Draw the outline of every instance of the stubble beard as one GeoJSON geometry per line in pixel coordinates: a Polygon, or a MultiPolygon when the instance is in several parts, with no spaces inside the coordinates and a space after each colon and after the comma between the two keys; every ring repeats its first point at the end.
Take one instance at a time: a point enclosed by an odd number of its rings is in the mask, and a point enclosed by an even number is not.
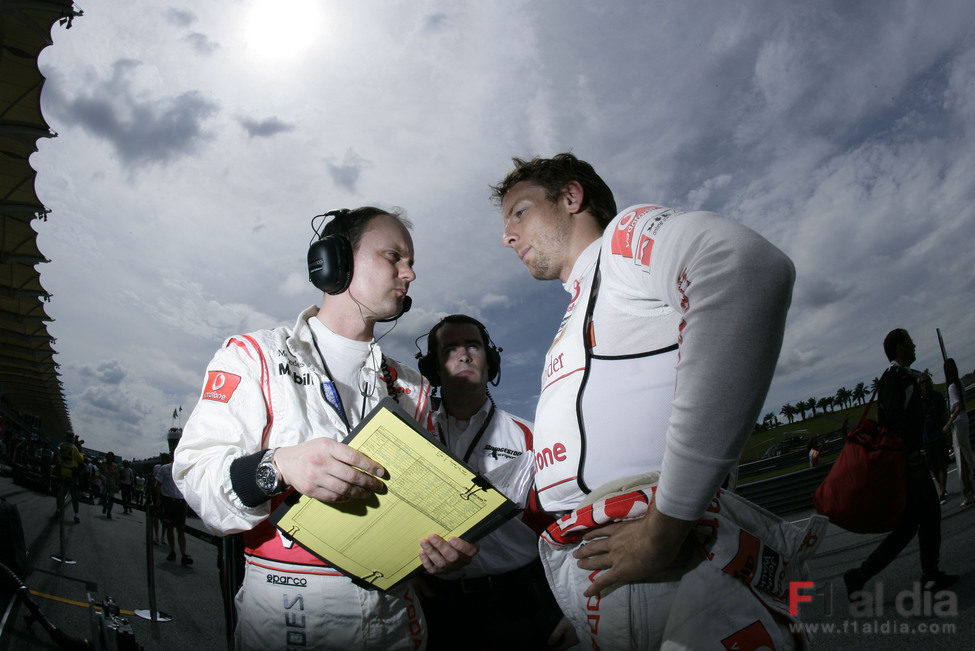
{"type": "Polygon", "coordinates": [[[571,231],[572,219],[570,215],[558,215],[551,231],[539,242],[543,247],[533,249],[535,254],[534,259],[530,264],[528,268],[533,277],[539,280],[549,280],[560,279],[562,270],[558,259],[568,248],[571,231]]]}

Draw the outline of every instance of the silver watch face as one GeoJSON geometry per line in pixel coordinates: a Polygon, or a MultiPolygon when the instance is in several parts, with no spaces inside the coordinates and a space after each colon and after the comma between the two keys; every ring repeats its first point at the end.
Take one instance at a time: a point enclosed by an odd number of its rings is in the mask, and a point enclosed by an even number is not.
{"type": "Polygon", "coordinates": [[[276,490],[278,481],[277,473],[272,465],[263,463],[257,466],[256,476],[256,480],[259,488],[267,494],[270,495],[276,490]]]}

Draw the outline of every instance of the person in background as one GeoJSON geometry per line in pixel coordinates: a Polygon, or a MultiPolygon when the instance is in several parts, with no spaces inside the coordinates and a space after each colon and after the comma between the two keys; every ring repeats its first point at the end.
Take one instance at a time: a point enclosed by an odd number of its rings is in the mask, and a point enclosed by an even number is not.
{"type": "Polygon", "coordinates": [[[145,499],[146,479],[142,473],[136,475],[134,481],[133,502],[136,506],[143,507],[145,499]]]}
{"type": "Polygon", "coordinates": [[[921,566],[921,585],[923,590],[935,592],[948,588],[958,580],[958,576],[944,573],[940,568],[941,516],[939,497],[921,452],[924,421],[918,379],[921,374],[910,367],[916,359],[915,344],[905,329],[894,329],[888,333],[883,342],[884,350],[890,365],[880,378],[877,391],[878,421],[891,434],[903,440],[907,452],[906,503],[901,522],[858,567],[845,572],[843,577],[849,599],[864,588],[866,582],[890,564],[917,534],[921,566]]]}
{"type": "Polygon", "coordinates": [[[119,476],[119,484],[122,502],[123,514],[131,513],[132,509],[132,497],[134,477],[134,473],[130,465],[128,460],[123,460],[119,476]]]}
{"type": "Polygon", "coordinates": [[[102,512],[110,521],[112,518],[111,512],[114,504],[114,495],[118,491],[120,471],[118,464],[115,463],[115,456],[113,452],[109,451],[106,455],[105,460],[101,463],[100,470],[102,478],[102,512]]]}
{"type": "MultiPolygon", "coordinates": [[[[430,651],[453,649],[566,648],[578,642],[572,628],[561,612],[547,584],[538,553],[538,534],[552,519],[547,517],[536,532],[531,523],[536,523],[537,514],[526,512],[522,518],[513,518],[479,542],[480,551],[471,564],[455,572],[422,580],[421,598],[428,623],[430,651]]],[[[482,322],[464,314],[453,314],[442,319],[428,332],[427,354],[419,359],[418,368],[434,387],[440,387],[439,408],[432,414],[437,439],[474,471],[482,475],[532,453],[532,424],[496,407],[488,389],[488,382],[499,382],[502,358],[482,322]]]]}
{"type": "Polygon", "coordinates": [[[934,390],[931,376],[926,373],[922,373],[918,380],[924,415],[924,427],[923,438],[925,459],[928,467],[938,485],[940,503],[944,505],[947,501],[947,469],[949,461],[949,437],[944,429],[948,414],[944,396],[939,392],[934,390]]]}
{"type": "Polygon", "coordinates": [[[953,429],[953,433],[956,456],[963,489],[963,499],[960,505],[964,509],[975,503],[975,455],[972,450],[970,439],[969,422],[964,400],[964,388],[961,384],[955,360],[949,357],[944,363],[944,371],[948,394],[950,414],[943,429],[946,433],[953,429]]]}
{"type": "Polygon", "coordinates": [[[170,454],[164,452],[161,456],[162,463],[153,467],[153,475],[156,481],[156,485],[159,508],[159,517],[162,522],[163,531],[170,549],[166,561],[176,561],[176,546],[174,542],[174,529],[181,554],[180,565],[187,566],[193,565],[193,560],[186,552],[185,522],[187,511],[187,506],[182,494],[173,479],[172,470],[172,458],[170,454]]]}
{"type": "Polygon", "coordinates": [[[78,494],[79,490],[78,485],[80,476],[84,471],[85,463],[83,455],[73,441],[72,435],[68,433],[58,449],[59,481],[56,493],[57,505],[56,514],[60,516],[68,492],[70,494],[74,515],[74,523],[80,523],[78,494]]]}
{"type": "Polygon", "coordinates": [[[808,440],[807,446],[808,456],[810,468],[814,468],[818,466],[820,462],[821,446],[818,437],[814,436],[808,440]]]}

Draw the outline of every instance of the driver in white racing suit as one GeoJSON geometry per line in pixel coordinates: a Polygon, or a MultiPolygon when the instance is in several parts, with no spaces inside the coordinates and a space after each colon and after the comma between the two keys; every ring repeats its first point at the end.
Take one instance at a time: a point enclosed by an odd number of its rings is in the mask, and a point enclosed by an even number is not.
{"type": "MultiPolygon", "coordinates": [[[[379,209],[368,207],[341,212],[323,228],[323,238],[347,251],[331,259],[341,279],[327,288],[321,306],[304,310],[293,329],[277,328],[229,338],[208,365],[202,396],[187,423],[175,454],[173,474],[188,503],[211,530],[224,534],[244,532],[245,568],[243,584],[235,599],[238,616],[236,639],[238,648],[417,649],[425,647],[426,625],[414,591],[408,585],[385,593],[362,588],[279,533],[266,519],[292,488],[328,503],[363,498],[380,489],[385,471],[378,464],[340,442],[383,397],[391,396],[420,423],[429,426],[429,385],[415,371],[384,356],[373,337],[375,323],[396,318],[408,307],[407,291],[414,278],[412,241],[403,218],[379,209]]],[[[469,562],[478,547],[453,537],[449,542],[434,535],[417,543],[425,570],[435,573],[455,570],[469,562]]]]}
{"type": "Polygon", "coordinates": [[[764,400],[780,349],[795,271],[786,255],[748,228],[708,212],[682,213],[655,205],[637,205],[618,213],[610,190],[589,164],[567,153],[549,159],[515,160],[516,167],[494,190],[504,218],[503,245],[511,247],[537,280],[559,279],[572,298],[545,360],[535,420],[536,488],[543,510],[560,517],[543,535],[539,548],[552,589],[584,645],[594,648],[789,648],[798,643],[788,630],[788,580],[797,577],[826,525],[817,517],[802,531],[719,487],[728,482],[764,400]]]}

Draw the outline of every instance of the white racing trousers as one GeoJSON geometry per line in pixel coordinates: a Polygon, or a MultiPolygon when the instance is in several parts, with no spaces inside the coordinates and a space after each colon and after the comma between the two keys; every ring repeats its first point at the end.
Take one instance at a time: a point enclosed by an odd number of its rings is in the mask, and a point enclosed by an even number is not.
{"type": "Polygon", "coordinates": [[[540,555],[552,590],[564,613],[573,624],[583,649],[788,649],[803,648],[807,640],[791,633],[788,625],[796,619],[788,614],[789,581],[803,580],[807,576],[806,560],[811,557],[824,534],[828,520],[815,515],[804,530],[730,492],[719,491],[694,533],[705,557],[677,580],[627,584],[600,596],[587,598],[582,595],[599,572],[581,569],[572,554],[585,532],[615,522],[639,519],[647,513],[655,488],[645,484],[596,499],[559,519],[545,531],[539,541],[540,555]]]}
{"type": "Polygon", "coordinates": [[[409,584],[385,593],[358,587],[347,577],[329,567],[288,564],[261,558],[247,557],[244,582],[235,599],[238,617],[235,639],[237,649],[328,649],[341,650],[392,649],[412,650],[426,648],[426,623],[416,595],[409,584]]]}

